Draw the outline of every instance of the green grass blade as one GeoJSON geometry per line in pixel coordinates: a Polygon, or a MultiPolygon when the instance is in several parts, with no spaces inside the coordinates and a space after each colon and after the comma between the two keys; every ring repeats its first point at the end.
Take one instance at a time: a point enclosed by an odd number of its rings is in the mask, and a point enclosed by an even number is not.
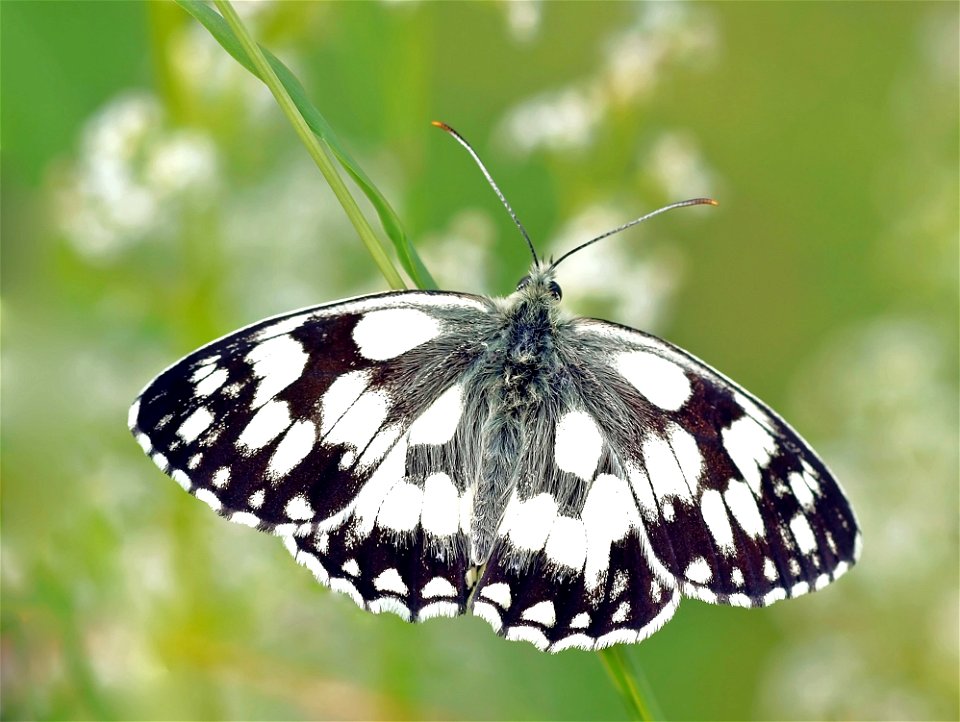
{"type": "Polygon", "coordinates": [[[620,645],[599,650],[598,654],[615,687],[622,697],[624,704],[631,713],[634,719],[646,722],[665,719],[657,706],[651,690],[644,676],[632,668],[620,645]]]}
{"type": "MultiPolygon", "coordinates": [[[[391,241],[401,265],[419,288],[436,288],[436,284],[419,257],[408,238],[396,213],[383,195],[341,143],[331,127],[319,111],[310,101],[303,86],[290,70],[268,50],[260,48],[270,67],[277,77],[310,130],[323,141],[374,207],[385,233],[391,241]]],[[[236,34],[224,18],[201,0],[176,0],[178,4],[206,28],[214,38],[234,59],[255,76],[266,82],[264,77],[236,34]]]]}

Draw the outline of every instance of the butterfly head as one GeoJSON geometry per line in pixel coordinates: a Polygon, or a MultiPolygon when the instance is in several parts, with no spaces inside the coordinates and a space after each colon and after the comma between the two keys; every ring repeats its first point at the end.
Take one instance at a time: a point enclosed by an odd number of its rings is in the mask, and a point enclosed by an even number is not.
{"type": "Polygon", "coordinates": [[[552,305],[559,303],[562,298],[562,291],[555,278],[555,271],[552,266],[541,262],[535,262],[528,274],[521,278],[516,287],[516,292],[527,300],[545,302],[552,305]]]}

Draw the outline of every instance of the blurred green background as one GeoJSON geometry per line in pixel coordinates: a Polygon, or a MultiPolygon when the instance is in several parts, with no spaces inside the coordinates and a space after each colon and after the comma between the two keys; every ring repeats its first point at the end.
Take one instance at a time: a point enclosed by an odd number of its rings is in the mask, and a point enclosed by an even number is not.
{"type": "MultiPolygon", "coordinates": [[[[687,599],[665,629],[627,653],[645,672],[665,714],[672,719],[788,718],[919,719],[958,717],[958,7],[955,3],[743,4],[304,4],[263,2],[238,6],[250,30],[298,73],[310,96],[393,204],[442,288],[508,293],[529,262],[520,238],[464,151],[428,122],[440,118],[460,129],[480,152],[542,251],[555,253],[669,201],[708,193],[722,205],[672,213],[582,252],[562,269],[566,308],[657,332],[714,365],[778,408],[822,454],[846,487],[864,528],[864,560],[847,577],[820,593],[760,610],[720,608],[687,599]]],[[[311,718],[594,719],[626,717],[596,655],[571,651],[553,657],[498,638],[476,617],[408,625],[390,615],[372,616],[319,586],[274,539],[217,518],[153,467],[126,431],[126,407],[152,375],[200,344],[263,316],[386,287],[269,93],[173,3],[2,3],[2,714],[4,718],[311,718]]]]}

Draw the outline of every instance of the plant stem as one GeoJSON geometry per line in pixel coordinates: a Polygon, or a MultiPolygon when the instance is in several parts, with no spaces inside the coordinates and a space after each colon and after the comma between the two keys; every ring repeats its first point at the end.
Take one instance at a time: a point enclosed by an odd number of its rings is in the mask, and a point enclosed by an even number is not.
{"type": "Polygon", "coordinates": [[[406,284],[392,263],[383,246],[366,220],[337,170],[327,151],[309,127],[257,44],[252,38],[228,0],[213,0],[223,17],[255,65],[260,77],[270,90],[333,191],[372,257],[391,288],[398,290],[406,288],[406,284]]]}
{"type": "Polygon", "coordinates": [[[635,719],[647,722],[665,719],[657,706],[648,683],[643,675],[633,669],[620,646],[614,646],[599,651],[599,655],[610,677],[613,684],[620,693],[623,700],[635,719]]]}

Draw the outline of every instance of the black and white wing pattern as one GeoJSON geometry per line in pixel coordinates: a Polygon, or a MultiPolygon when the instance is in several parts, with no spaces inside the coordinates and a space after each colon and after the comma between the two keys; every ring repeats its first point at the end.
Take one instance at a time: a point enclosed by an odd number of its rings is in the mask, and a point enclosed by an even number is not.
{"type": "Polygon", "coordinates": [[[557,328],[559,370],[551,385],[559,391],[556,405],[540,405],[537,424],[529,426],[517,477],[472,608],[508,639],[524,639],[547,651],[601,648],[615,643],[640,641],[659,629],[673,615],[682,594],[713,603],[747,607],[761,606],[819,589],[841,576],[859,557],[861,540],[853,512],[834,478],[805,442],[782,419],[749,394],[692,356],[655,337],[603,321],[578,319],[557,328]]]}
{"type": "Polygon", "coordinates": [[[460,377],[484,349],[479,342],[491,323],[490,301],[469,295],[440,293],[391,293],[306,309],[262,321],[205,346],[163,372],[145,388],[130,410],[129,425],[137,441],[163,471],[225,518],[280,535],[291,552],[323,582],[373,612],[392,611],[409,620],[463,613],[467,600],[467,539],[473,507],[463,470],[471,465],[464,455],[462,412],[460,377]]]}
{"type": "Polygon", "coordinates": [[[852,510],[832,475],[802,439],[762,403],[693,357],[653,336],[602,321],[560,318],[551,268],[534,267],[529,281],[507,300],[448,293],[390,293],[321,306],[269,319],[213,342],[169,368],[146,388],[131,408],[129,424],[138,442],[160,468],[225,518],[280,535],[291,553],[322,582],[371,612],[391,611],[410,621],[474,612],[507,639],[525,640],[544,650],[592,649],[645,639],[671,618],[682,595],[738,606],[761,606],[823,587],[843,574],[859,556],[860,538],[852,510]]]}
{"type": "Polygon", "coordinates": [[[570,363],[584,369],[584,398],[593,417],[604,420],[601,431],[620,470],[620,478],[628,481],[646,533],[648,558],[659,576],[673,579],[683,594],[709,602],[748,607],[761,606],[819,589],[844,574],[860,555],[861,538],[853,511],[834,477],[805,441],[769,408],[727,378],[680,349],[654,337],[604,321],[580,319],[571,324],[570,363]]]}

